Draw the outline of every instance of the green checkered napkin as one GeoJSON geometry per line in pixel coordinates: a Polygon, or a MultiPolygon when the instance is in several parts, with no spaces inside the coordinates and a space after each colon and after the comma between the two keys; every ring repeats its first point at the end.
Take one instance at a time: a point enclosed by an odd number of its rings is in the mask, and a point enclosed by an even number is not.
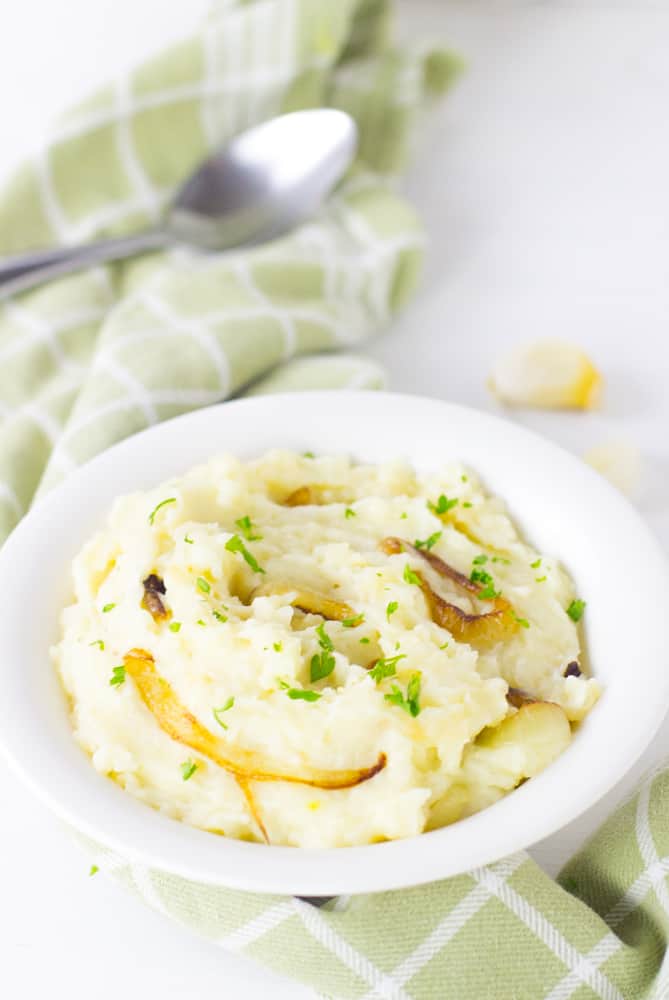
{"type": "MultiPolygon", "coordinates": [[[[100,92],[61,121],[41,156],[18,172],[0,198],[0,253],[127,232],[154,221],[180,179],[213,147],[235,132],[281,111],[327,103],[347,109],[359,120],[362,141],[358,166],[322,214],[288,237],[261,248],[205,257],[181,250],[77,274],[17,298],[0,309],[0,539],[6,536],[37,494],[108,445],[159,420],[247,391],[382,385],[382,373],[370,362],[332,349],[350,347],[383,325],[412,291],[420,264],[422,232],[409,206],[393,192],[391,180],[404,161],[408,124],[429,93],[443,90],[457,66],[445,53],[399,51],[388,41],[386,0],[231,0],[218,4],[202,31],[100,92]]],[[[161,911],[227,948],[243,952],[329,996],[449,1000],[634,1000],[669,997],[669,971],[664,964],[669,908],[665,876],[669,866],[669,778],[660,771],[615,815],[555,884],[524,854],[455,879],[411,890],[336,900],[319,909],[303,901],[218,889],[131,864],[94,844],[95,862],[161,911]]]]}

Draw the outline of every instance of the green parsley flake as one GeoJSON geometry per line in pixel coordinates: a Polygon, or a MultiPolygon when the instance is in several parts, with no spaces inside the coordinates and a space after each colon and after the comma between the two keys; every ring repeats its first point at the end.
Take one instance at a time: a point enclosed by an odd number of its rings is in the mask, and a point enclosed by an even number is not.
{"type": "Polygon", "coordinates": [[[168,626],[169,630],[174,633],[178,633],[181,628],[181,623],[176,621],[172,621],[168,626]]]}
{"type": "Polygon", "coordinates": [[[206,622],[202,619],[198,619],[196,622],[197,625],[204,627],[206,627],[206,622]]]}
{"type": "Polygon", "coordinates": [[[421,584],[421,580],[418,574],[412,569],[408,563],[405,566],[403,576],[404,581],[410,584],[420,586],[421,584]]]}
{"type": "Polygon", "coordinates": [[[196,584],[199,590],[205,594],[209,594],[211,590],[211,587],[208,581],[204,578],[200,576],[196,580],[196,584]]]}
{"type": "Polygon", "coordinates": [[[219,717],[234,706],[234,696],[230,696],[227,700],[224,705],[218,708],[215,708],[211,711],[217,723],[225,730],[229,729],[224,721],[219,717]]]}
{"type": "Polygon", "coordinates": [[[462,474],[461,477],[460,476],[462,482],[465,483],[468,481],[468,477],[466,474],[462,474]]]}
{"type": "Polygon", "coordinates": [[[156,505],[156,506],[149,515],[148,520],[150,525],[153,525],[156,515],[160,509],[168,505],[176,502],[176,497],[171,497],[166,499],[165,499],[156,505]]]}
{"type": "Polygon", "coordinates": [[[530,564],[530,568],[534,569],[538,569],[541,565],[542,560],[543,559],[539,558],[538,559],[531,563],[530,564]]]}
{"type": "Polygon", "coordinates": [[[455,507],[459,501],[457,498],[449,499],[446,495],[441,494],[436,503],[428,500],[427,505],[428,509],[437,516],[443,515],[455,507]]]}
{"type": "Polygon", "coordinates": [[[215,608],[212,612],[213,617],[220,623],[224,623],[228,621],[228,617],[216,609],[215,608]]]}
{"type": "Polygon", "coordinates": [[[494,563],[499,563],[505,565],[511,565],[511,560],[505,557],[498,556],[494,556],[491,561],[494,563]]]}
{"type": "Polygon", "coordinates": [[[352,628],[356,627],[364,622],[365,618],[364,612],[354,617],[349,618],[342,620],[341,624],[345,628],[352,628]]]}
{"type": "Polygon", "coordinates": [[[192,544],[194,543],[194,539],[188,534],[187,533],[184,537],[184,542],[188,544],[192,544]]]}
{"type": "Polygon", "coordinates": [[[95,640],[88,644],[91,646],[98,646],[101,651],[104,651],[105,647],[104,641],[102,640],[95,640]]]}
{"type": "Polygon", "coordinates": [[[325,631],[324,622],[316,630],[321,652],[313,655],[310,664],[310,679],[312,683],[316,682],[330,675],[334,670],[336,663],[333,655],[334,645],[331,639],[325,631]]]}
{"type": "Polygon", "coordinates": [[[241,532],[247,541],[252,541],[261,540],[263,536],[259,534],[254,534],[255,528],[251,519],[248,515],[247,515],[235,521],[235,525],[241,532]]]}
{"type": "Polygon", "coordinates": [[[400,519],[407,519],[408,517],[408,516],[407,512],[403,512],[400,516],[400,519]]]}
{"type": "Polygon", "coordinates": [[[462,503],[463,508],[468,508],[466,509],[472,508],[473,504],[471,502],[467,501],[462,503]]]}
{"type": "Polygon", "coordinates": [[[544,582],[547,580],[547,576],[545,575],[540,577],[535,578],[535,582],[540,583],[544,582]]]}
{"type": "Polygon", "coordinates": [[[116,603],[109,603],[104,605],[102,609],[102,613],[107,613],[111,611],[116,607],[116,603]]]}
{"type": "Polygon", "coordinates": [[[401,708],[415,718],[420,712],[419,700],[421,685],[421,672],[416,672],[411,675],[407,688],[406,697],[397,685],[393,684],[391,689],[391,693],[384,695],[384,699],[388,702],[401,708]]]}
{"type": "Polygon", "coordinates": [[[360,644],[368,644],[370,643],[370,639],[367,637],[363,637],[359,640],[360,644]]]}
{"type": "Polygon", "coordinates": [[[527,629],[531,626],[528,620],[518,616],[514,611],[513,613],[516,623],[522,627],[527,629]]]}
{"type": "Polygon", "coordinates": [[[571,602],[567,609],[568,616],[576,623],[580,621],[583,615],[587,602],[579,599],[576,599],[571,601],[571,602]]]}
{"type": "Polygon", "coordinates": [[[443,532],[439,531],[429,536],[427,539],[423,540],[416,539],[414,542],[415,547],[419,549],[424,549],[428,551],[432,549],[442,536],[443,532]]]}
{"type": "Polygon", "coordinates": [[[198,768],[198,764],[190,759],[181,764],[181,768],[182,778],[185,781],[189,780],[198,768]]]}
{"type": "Polygon", "coordinates": [[[444,650],[449,646],[449,642],[447,641],[446,640],[439,648],[440,650],[444,650]]]}
{"type": "Polygon", "coordinates": [[[109,681],[109,685],[117,687],[123,684],[126,678],[126,669],[124,664],[115,666],[112,671],[112,675],[109,681]]]}
{"type": "Polygon", "coordinates": [[[345,510],[345,517],[346,519],[350,519],[356,516],[356,513],[352,508],[348,507],[345,510]]]}
{"type": "Polygon", "coordinates": [[[401,659],[406,658],[406,654],[400,654],[393,657],[378,659],[369,672],[369,676],[375,681],[377,685],[384,679],[388,677],[395,676],[396,672],[396,665],[401,659]]]}
{"type": "Polygon", "coordinates": [[[397,601],[392,601],[388,603],[386,610],[386,616],[388,623],[391,617],[397,610],[399,606],[397,601]]]}
{"type": "Polygon", "coordinates": [[[472,560],[473,565],[484,565],[488,560],[488,556],[484,554],[480,554],[472,560]]]}
{"type": "Polygon", "coordinates": [[[475,583],[480,583],[484,585],[494,584],[493,578],[486,570],[473,569],[470,575],[470,580],[475,583]]]}
{"type": "Polygon", "coordinates": [[[99,872],[99,867],[94,864],[90,866],[89,873],[89,877],[93,876],[97,873],[99,872]]]}
{"type": "Polygon", "coordinates": [[[275,652],[281,652],[282,650],[282,643],[280,642],[277,642],[273,643],[273,648],[275,652]]]}
{"type": "Polygon", "coordinates": [[[304,452],[303,453],[303,457],[310,459],[315,459],[315,456],[316,457],[314,453],[310,451],[306,451],[304,452]]]}
{"type": "Polygon", "coordinates": [[[233,535],[226,543],[225,547],[228,551],[241,554],[244,559],[253,571],[259,573],[264,574],[265,570],[261,568],[254,556],[248,550],[241,539],[238,535],[233,535]]]}
{"type": "Polygon", "coordinates": [[[493,600],[500,596],[500,591],[497,591],[491,583],[481,590],[477,596],[481,600],[493,600]]]}
{"type": "Polygon", "coordinates": [[[280,686],[291,700],[301,700],[309,702],[313,702],[318,700],[321,698],[321,694],[315,691],[293,688],[284,681],[280,681],[280,686]]]}

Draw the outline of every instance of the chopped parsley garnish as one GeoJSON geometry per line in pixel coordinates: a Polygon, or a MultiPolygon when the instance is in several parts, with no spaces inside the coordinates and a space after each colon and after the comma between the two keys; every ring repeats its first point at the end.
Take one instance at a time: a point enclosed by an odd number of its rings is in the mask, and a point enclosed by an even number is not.
{"type": "Polygon", "coordinates": [[[444,650],[448,647],[449,643],[450,642],[446,641],[439,647],[440,650],[444,650]]]}
{"type": "Polygon", "coordinates": [[[391,693],[384,695],[384,699],[388,702],[401,708],[415,718],[420,712],[419,700],[421,685],[421,672],[416,672],[412,674],[407,687],[406,695],[403,694],[401,690],[397,685],[393,684],[391,689],[391,693]]]}
{"type": "Polygon", "coordinates": [[[481,590],[477,596],[482,600],[493,600],[500,596],[500,592],[496,590],[492,584],[489,584],[481,590]]]}
{"type": "Polygon", "coordinates": [[[241,532],[247,541],[261,540],[263,536],[259,534],[254,534],[255,528],[251,519],[248,515],[235,520],[235,525],[241,532]]]}
{"type": "Polygon", "coordinates": [[[403,512],[400,516],[400,519],[407,519],[408,517],[408,516],[407,512],[403,512]]]}
{"type": "Polygon", "coordinates": [[[196,584],[199,590],[205,594],[209,594],[211,590],[211,587],[208,581],[204,578],[200,576],[196,579],[196,584]]]}
{"type": "Polygon", "coordinates": [[[462,474],[461,477],[460,476],[462,482],[465,483],[468,481],[468,477],[466,474],[462,474]]]}
{"type": "Polygon", "coordinates": [[[473,569],[470,575],[470,580],[475,583],[479,583],[483,585],[494,584],[493,578],[487,571],[478,569],[473,569]]]}
{"type": "Polygon", "coordinates": [[[359,640],[360,644],[368,644],[370,643],[370,639],[367,637],[363,637],[359,640]]]}
{"type": "Polygon", "coordinates": [[[518,616],[514,610],[513,615],[516,623],[522,627],[527,629],[531,626],[528,620],[518,616]]]}
{"type": "Polygon", "coordinates": [[[499,556],[494,556],[491,561],[494,563],[498,563],[506,565],[511,565],[511,560],[505,557],[499,556]]]}
{"type": "Polygon", "coordinates": [[[356,513],[352,508],[348,507],[345,510],[345,517],[346,519],[350,519],[356,516],[356,513]]]}
{"type": "Polygon", "coordinates": [[[246,547],[241,539],[238,535],[233,535],[226,543],[225,547],[228,551],[241,554],[244,559],[253,571],[259,573],[264,574],[265,570],[260,566],[255,558],[252,554],[246,547]]]}
{"type": "Polygon", "coordinates": [[[181,628],[181,622],[173,621],[168,626],[169,630],[174,633],[178,633],[181,628]]]}
{"type": "Polygon", "coordinates": [[[437,516],[445,514],[456,506],[459,502],[458,498],[449,499],[446,495],[441,494],[436,503],[428,500],[427,505],[428,509],[437,516]]]}
{"type": "Polygon", "coordinates": [[[176,497],[172,497],[165,499],[156,505],[149,515],[148,520],[150,525],[153,525],[156,515],[160,509],[168,505],[176,502],[176,497]]]}
{"type": "Polygon", "coordinates": [[[403,576],[404,581],[410,584],[420,586],[421,584],[421,580],[419,576],[407,563],[405,566],[403,576]]]}
{"type": "Polygon", "coordinates": [[[406,654],[400,654],[393,657],[378,659],[369,672],[369,676],[375,681],[377,685],[385,678],[395,676],[396,672],[396,666],[400,659],[406,658],[406,654]]]}
{"type": "Polygon", "coordinates": [[[539,568],[541,565],[542,560],[543,559],[539,558],[534,561],[534,562],[530,563],[530,568],[535,569],[539,568]]]}
{"type": "Polygon", "coordinates": [[[567,609],[568,616],[576,623],[580,621],[583,615],[586,606],[586,602],[580,599],[576,599],[571,601],[571,602],[567,609]]]}
{"type": "Polygon", "coordinates": [[[212,612],[213,617],[219,622],[224,623],[228,621],[228,617],[216,609],[215,608],[212,612]]]}
{"type": "Polygon", "coordinates": [[[484,565],[488,560],[488,556],[484,554],[481,554],[473,559],[473,565],[484,565]]]}
{"type": "Polygon", "coordinates": [[[441,537],[444,532],[438,531],[429,536],[427,539],[423,540],[416,539],[414,542],[415,547],[419,549],[431,550],[441,537]]]}
{"type": "Polygon", "coordinates": [[[184,537],[184,542],[188,544],[192,544],[194,543],[194,539],[188,534],[187,533],[184,537]]]}
{"type": "Polygon", "coordinates": [[[126,669],[124,664],[115,666],[112,671],[112,675],[109,681],[109,685],[118,687],[124,683],[126,678],[126,669]]]}
{"type": "Polygon", "coordinates": [[[198,764],[190,759],[181,764],[181,768],[182,778],[185,781],[189,780],[198,768],[198,764]]]}
{"type": "Polygon", "coordinates": [[[315,454],[311,451],[306,451],[304,452],[303,453],[303,457],[310,459],[315,459],[315,454]]]}
{"type": "Polygon", "coordinates": [[[233,695],[226,700],[224,705],[218,708],[214,708],[212,711],[213,716],[219,725],[226,731],[228,727],[226,723],[219,717],[224,713],[233,707],[235,699],[233,695]]]}
{"type": "Polygon", "coordinates": [[[286,692],[287,696],[293,700],[303,700],[309,702],[313,702],[321,698],[321,694],[315,691],[293,688],[284,681],[280,681],[280,686],[286,692]]]}
{"type": "Polygon", "coordinates": [[[102,611],[103,613],[107,613],[111,611],[116,607],[116,603],[108,603],[103,606],[102,611]]]}
{"type": "Polygon", "coordinates": [[[281,652],[282,650],[282,643],[280,642],[277,642],[273,643],[273,648],[275,652],[281,652]]]}
{"type": "Polygon", "coordinates": [[[89,873],[89,877],[94,875],[99,871],[99,867],[94,864],[90,866],[89,873]]]}
{"type": "Polygon", "coordinates": [[[352,628],[356,627],[364,622],[365,618],[364,613],[361,613],[356,616],[342,620],[341,624],[345,628],[352,628]]]}
{"type": "Polygon", "coordinates": [[[544,582],[547,580],[547,576],[543,574],[543,576],[535,578],[535,582],[540,583],[544,582]]]}
{"type": "Polygon", "coordinates": [[[197,625],[204,627],[206,627],[206,622],[202,619],[198,619],[196,622],[197,625]]]}
{"type": "Polygon", "coordinates": [[[462,503],[463,508],[472,508],[473,504],[471,502],[467,501],[462,503]]]}
{"type": "Polygon", "coordinates": [[[331,652],[334,650],[334,645],[331,639],[325,631],[325,626],[323,622],[316,630],[318,637],[319,646],[321,647],[321,652],[312,656],[310,667],[310,679],[312,683],[322,679],[330,675],[333,671],[335,667],[335,659],[331,652]]]}
{"type": "Polygon", "coordinates": [[[88,644],[91,646],[98,646],[101,651],[104,651],[105,647],[104,641],[102,640],[95,640],[88,644]]]}
{"type": "Polygon", "coordinates": [[[392,601],[388,603],[386,610],[386,616],[388,623],[391,617],[397,610],[399,605],[397,601],[392,601]]]}

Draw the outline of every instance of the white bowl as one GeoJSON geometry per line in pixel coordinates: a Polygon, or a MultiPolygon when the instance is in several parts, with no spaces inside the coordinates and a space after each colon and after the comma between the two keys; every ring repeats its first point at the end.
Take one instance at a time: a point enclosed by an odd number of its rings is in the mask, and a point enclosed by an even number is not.
{"type": "Polygon", "coordinates": [[[381,393],[307,392],[247,399],[192,413],[134,436],[87,464],[44,500],[22,522],[0,552],[0,657],[3,675],[0,744],[17,771],[55,812],[74,827],[132,860],[202,882],[250,890],[313,896],[395,889],[458,874],[531,845],[574,819],[610,789],[640,756],[660,724],[669,705],[669,621],[664,606],[669,588],[669,572],[656,542],[628,502],[584,464],[548,442],[512,424],[475,411],[431,400],[381,393]],[[459,458],[479,472],[490,488],[506,500],[523,533],[540,549],[557,556],[573,576],[580,596],[587,600],[586,636],[592,670],[604,687],[604,694],[564,754],[543,773],[491,807],[452,826],[411,839],[338,850],[304,850],[228,840],[189,827],[155,812],[97,773],[72,737],[65,701],[47,652],[57,636],[59,612],[70,596],[69,566],[80,546],[101,523],[117,494],[145,489],[225,450],[248,458],[274,447],[347,454],[373,462],[404,456],[421,471],[459,458]]]}

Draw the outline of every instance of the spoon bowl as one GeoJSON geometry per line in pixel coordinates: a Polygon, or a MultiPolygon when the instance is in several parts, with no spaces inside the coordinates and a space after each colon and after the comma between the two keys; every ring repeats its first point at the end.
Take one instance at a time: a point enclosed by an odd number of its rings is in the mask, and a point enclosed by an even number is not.
{"type": "Polygon", "coordinates": [[[290,113],[270,120],[242,133],[204,162],[179,190],[166,219],[165,229],[172,239],[212,250],[264,241],[281,235],[315,212],[349,167],[357,148],[357,130],[353,119],[345,113],[334,109],[316,109],[290,113]]]}

